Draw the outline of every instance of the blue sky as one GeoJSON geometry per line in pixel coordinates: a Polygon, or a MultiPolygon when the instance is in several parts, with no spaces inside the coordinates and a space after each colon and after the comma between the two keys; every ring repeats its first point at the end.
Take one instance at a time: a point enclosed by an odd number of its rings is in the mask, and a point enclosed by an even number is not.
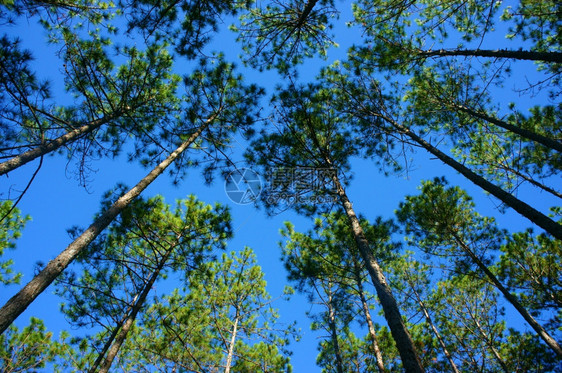
{"type": "MultiPolygon", "coordinates": [[[[92,163],[93,172],[87,190],[79,186],[74,176],[75,165],[58,156],[45,158],[42,168],[19,206],[22,213],[31,215],[32,221],[28,223],[17,245],[17,250],[7,253],[6,257],[16,259],[15,269],[24,273],[22,285],[32,278],[36,261],[48,262],[71,242],[66,230],[74,226],[88,227],[99,208],[101,194],[120,182],[132,187],[148,171],[133,163],[126,163],[124,156],[114,160],[100,160],[92,163]]],[[[289,211],[274,217],[266,217],[263,211],[257,210],[250,205],[238,205],[230,201],[224,190],[224,182],[217,179],[212,186],[205,186],[198,170],[193,169],[179,186],[173,186],[169,177],[162,176],[143,193],[144,198],[161,193],[169,204],[192,193],[207,203],[219,202],[230,206],[233,218],[234,238],[229,242],[228,249],[239,250],[246,246],[253,248],[265,273],[269,292],[274,297],[280,296],[286,283],[286,273],[280,261],[279,234],[283,221],[290,220],[298,231],[305,231],[311,225],[308,220],[289,211]]],[[[369,160],[354,160],[352,170],[354,178],[347,192],[357,211],[372,221],[376,216],[391,217],[406,194],[415,194],[421,181],[446,175],[450,183],[464,187],[477,202],[477,209],[482,215],[494,215],[502,227],[520,231],[531,225],[525,219],[512,212],[500,215],[496,209],[498,202],[459,176],[453,173],[439,161],[432,159],[421,149],[414,154],[415,166],[407,174],[384,177],[369,160]]],[[[292,362],[295,372],[310,372],[319,371],[315,364],[319,334],[311,332],[305,313],[311,307],[302,296],[295,294],[290,302],[277,301],[282,323],[297,320],[302,332],[302,341],[291,345],[293,352],[292,362]]],[[[35,66],[46,77],[58,75],[62,64],[53,56],[53,49],[44,43],[43,32],[37,25],[22,25],[15,27],[4,27],[6,32],[19,35],[36,58],[35,66]]],[[[24,327],[32,315],[45,320],[48,329],[56,332],[70,328],[58,311],[61,300],[52,295],[52,286],[34,302],[15,324],[24,327]]],[[[1,197],[5,198],[10,188],[22,189],[37,166],[36,161],[3,177],[0,186],[1,197]]],[[[338,28],[336,32],[340,49],[330,54],[329,61],[344,58],[346,46],[359,41],[360,37],[357,31],[338,28]]],[[[275,72],[260,73],[244,68],[238,63],[241,72],[245,74],[247,81],[265,85],[270,94],[274,84],[281,81],[275,72]]],[[[214,40],[210,49],[225,52],[229,60],[236,60],[239,50],[233,35],[227,34],[214,40]]],[[[543,211],[553,203],[543,194],[523,189],[518,193],[543,211]]],[[[312,78],[318,73],[319,61],[309,61],[301,70],[300,76],[312,78]]],[[[19,288],[18,284],[1,289],[0,302],[4,303],[19,288]]],[[[524,74],[531,70],[522,62],[521,71],[513,74],[514,84],[524,79],[524,74]]],[[[239,157],[244,150],[245,144],[238,142],[235,152],[239,157]]],[[[511,46],[500,38],[491,42],[495,46],[511,46]]],[[[54,91],[62,89],[61,81],[54,81],[54,91]]],[[[522,326],[515,315],[511,322],[515,325],[522,326]]],[[[348,14],[343,14],[340,23],[347,21],[348,14]]],[[[160,295],[158,285],[154,291],[160,295]]],[[[385,324],[382,319],[378,318],[378,323],[385,324]]]]}

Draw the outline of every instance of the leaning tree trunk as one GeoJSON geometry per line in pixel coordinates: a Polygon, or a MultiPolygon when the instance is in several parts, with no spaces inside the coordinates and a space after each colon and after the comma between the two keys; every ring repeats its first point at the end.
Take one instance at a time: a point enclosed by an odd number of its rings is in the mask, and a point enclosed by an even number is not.
{"type": "Polygon", "coordinates": [[[88,228],[54,259],[49,262],[32,280],[6,303],[0,310],[0,335],[4,332],[8,327],[35,299],[42,292],[51,284],[80,253],[115,219],[120,212],[124,209],[166,169],[181,154],[193,143],[216,117],[212,117],[196,130],[192,135],[164,160],[134,186],[96,219],[88,228]]]}
{"type": "Polygon", "coordinates": [[[102,362],[107,352],[108,351],[120,330],[126,321],[128,317],[128,315],[131,311],[138,298],[137,295],[133,300],[132,304],[130,304],[122,318],[118,322],[114,327],[111,333],[107,339],[102,349],[98,354],[96,359],[87,373],[95,373],[98,368],[102,362]]]}
{"type": "Polygon", "coordinates": [[[495,50],[484,50],[478,49],[474,50],[462,49],[440,49],[438,50],[420,50],[415,53],[421,56],[429,57],[434,56],[438,57],[451,56],[467,56],[482,57],[499,58],[547,62],[556,63],[562,63],[562,53],[558,52],[543,52],[501,49],[495,50]]]}
{"type": "Polygon", "coordinates": [[[494,341],[490,337],[483,328],[478,320],[476,315],[475,315],[470,311],[470,307],[467,307],[467,311],[474,322],[480,334],[489,348],[504,372],[507,373],[511,373],[507,366],[504,360],[497,350],[494,345],[494,341]]]}
{"type": "Polygon", "coordinates": [[[453,103],[451,106],[455,109],[477,118],[493,124],[518,135],[522,137],[538,143],[546,147],[559,152],[562,152],[562,143],[538,133],[522,128],[496,118],[463,105],[453,103]]]}
{"type": "Polygon", "coordinates": [[[121,112],[117,112],[107,117],[95,120],[66,133],[55,139],[49,141],[14,157],[4,162],[0,163],[0,175],[3,175],[28,163],[38,158],[56,150],[67,144],[76,140],[82,136],[88,134],[121,115],[121,112]]]}
{"type": "Polygon", "coordinates": [[[225,369],[225,373],[230,373],[233,358],[234,354],[234,350],[237,336],[238,328],[239,321],[240,317],[238,313],[238,309],[237,309],[232,331],[231,335],[231,339],[229,343],[227,356],[225,369]]]}
{"type": "Polygon", "coordinates": [[[369,333],[371,340],[371,347],[375,356],[377,368],[380,373],[385,373],[386,371],[384,365],[382,354],[378,342],[378,340],[373,322],[370,314],[369,307],[366,299],[365,294],[363,287],[363,282],[361,278],[361,272],[359,266],[359,264],[355,258],[354,261],[355,278],[358,290],[358,294],[360,298],[365,319],[368,327],[369,333]]]}
{"type": "MultiPolygon", "coordinates": [[[[106,358],[100,368],[99,373],[107,373],[112,364],[112,363],[125,340],[137,316],[145,302],[147,297],[155,282],[158,278],[162,269],[163,269],[173,250],[173,248],[169,248],[152,274],[149,280],[145,285],[136,303],[122,326],[111,347],[108,351],[106,358]]],[[[95,371],[96,367],[94,366],[91,371],[95,371]]]]}
{"type": "Polygon", "coordinates": [[[407,136],[419,145],[477,185],[494,196],[507,205],[556,238],[562,239],[562,226],[529,205],[480,176],[462,164],[458,162],[441,151],[407,128],[388,117],[384,116],[378,115],[392,125],[398,132],[407,136]]]}
{"type": "Polygon", "coordinates": [[[450,232],[456,242],[461,248],[485,274],[493,284],[513,306],[550,348],[560,357],[562,357],[562,348],[558,343],[535,319],[510,291],[509,291],[479,258],[475,254],[466,243],[460,238],[456,232],[450,232]]]}
{"type": "MultiPolygon", "coordinates": [[[[415,349],[412,339],[405,325],[396,300],[376,259],[373,254],[349,199],[337,175],[333,175],[333,180],[341,203],[348,217],[355,240],[361,256],[372,280],[374,286],[392,335],[398,349],[404,369],[408,372],[424,372],[424,369],[415,349]]],[[[331,164],[327,158],[326,160],[330,166],[331,164]]]]}
{"type": "Polygon", "coordinates": [[[425,319],[439,343],[443,352],[449,363],[453,372],[460,373],[453,359],[448,350],[442,337],[434,323],[426,307],[419,294],[415,289],[415,287],[412,283],[408,277],[407,281],[410,288],[413,292],[417,302],[421,309],[425,319]]]}

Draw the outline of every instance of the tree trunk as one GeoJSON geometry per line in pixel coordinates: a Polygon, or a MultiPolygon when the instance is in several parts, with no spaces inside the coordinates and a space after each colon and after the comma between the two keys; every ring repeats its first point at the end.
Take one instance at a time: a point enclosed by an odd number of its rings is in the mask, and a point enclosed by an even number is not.
{"type": "Polygon", "coordinates": [[[328,303],[328,309],[329,313],[328,318],[328,322],[335,355],[336,359],[336,369],[338,373],[344,373],[343,364],[343,360],[341,355],[341,351],[339,346],[337,330],[335,320],[335,313],[333,307],[332,300],[332,296],[333,295],[329,294],[328,303]]]}
{"type": "Polygon", "coordinates": [[[373,254],[355,213],[342,185],[335,174],[333,180],[339,196],[341,205],[343,206],[348,217],[357,246],[372,280],[374,285],[386,319],[399,352],[404,368],[408,372],[424,372],[424,369],[417,354],[411,337],[405,326],[403,319],[396,301],[381,269],[373,254]]]}
{"type": "Polygon", "coordinates": [[[295,30],[301,28],[305,23],[307,19],[312,11],[318,0],[308,0],[306,3],[304,8],[302,12],[299,16],[297,23],[295,27],[295,30]]]}
{"type": "Polygon", "coordinates": [[[456,49],[452,50],[440,49],[438,50],[421,50],[416,53],[420,55],[429,57],[432,56],[468,56],[483,57],[502,58],[522,60],[539,61],[555,63],[562,63],[562,53],[558,52],[540,52],[516,50],[518,51],[502,49],[504,50],[482,50],[478,49],[474,50],[466,50],[456,49]]]}
{"type": "Polygon", "coordinates": [[[131,189],[117,200],[114,204],[96,219],[88,228],[54,259],[49,262],[28,284],[9,300],[0,310],[0,335],[4,332],[8,327],[34,300],[37,296],[49,286],[58,276],[114,219],[133,200],[145,189],[184,151],[190,146],[216,117],[212,117],[201,126],[182,144],[163,161],[151,171],[131,189]]]}
{"type": "Polygon", "coordinates": [[[419,294],[415,289],[415,287],[412,283],[408,277],[407,283],[416,297],[416,301],[420,307],[425,318],[433,333],[437,339],[445,356],[449,362],[450,365],[453,372],[460,373],[450,354],[440,334],[432,320],[426,307],[421,298],[419,294]]]}
{"type": "Polygon", "coordinates": [[[45,155],[56,150],[65,145],[77,139],[83,135],[88,134],[121,115],[121,112],[117,112],[107,117],[95,120],[83,126],[70,131],[55,139],[47,142],[27,151],[4,162],[0,163],[0,175],[3,175],[26,164],[31,161],[37,158],[45,155]]]}
{"type": "Polygon", "coordinates": [[[369,334],[372,342],[371,347],[373,351],[376,361],[377,368],[380,373],[385,373],[386,371],[384,365],[382,354],[380,348],[378,344],[378,340],[373,322],[370,313],[368,304],[364,293],[362,280],[360,275],[360,271],[359,264],[354,259],[355,273],[356,281],[358,289],[358,294],[360,298],[365,319],[368,326],[369,334]]]}
{"type": "MultiPolygon", "coordinates": [[[[127,319],[127,315],[128,315],[132,308],[130,306],[126,311],[125,315],[121,319],[113,329],[109,337],[106,341],[102,349],[98,354],[96,359],[87,373],[95,373],[95,372],[103,361],[104,357],[111,346],[117,335],[127,319]]],[[[136,302],[136,296],[133,302],[136,302]]]]}
{"type": "MultiPolygon", "coordinates": [[[[145,285],[137,301],[131,311],[131,312],[123,324],[120,330],[107,354],[107,356],[100,368],[99,373],[107,373],[112,364],[112,363],[125,340],[135,320],[155,282],[158,278],[162,269],[163,269],[173,250],[174,249],[170,247],[152,274],[149,280],[145,285]]],[[[94,365],[90,371],[94,372],[96,368],[94,365]]]]}
{"type": "Polygon", "coordinates": [[[478,330],[481,335],[484,339],[487,345],[505,373],[509,373],[510,372],[508,368],[503,359],[495,347],[494,348],[493,342],[482,327],[480,323],[476,317],[470,311],[470,307],[467,307],[468,312],[475,323],[478,330]]]}
{"type": "Polygon", "coordinates": [[[229,345],[225,369],[225,373],[230,373],[231,366],[234,353],[234,349],[237,335],[239,319],[238,312],[237,310],[237,315],[234,322],[231,338],[229,345]]]}
{"type": "Polygon", "coordinates": [[[553,195],[554,196],[562,199],[562,193],[559,192],[537,181],[517,170],[510,167],[510,166],[502,164],[496,164],[492,165],[501,171],[509,172],[519,177],[528,182],[536,187],[541,189],[553,195]]]}
{"type": "Polygon", "coordinates": [[[409,137],[422,147],[480,187],[494,196],[507,205],[556,238],[562,239],[562,226],[529,205],[480,176],[465,166],[458,162],[427,142],[416,134],[390,118],[381,116],[397,130],[401,133],[409,137]]]}
{"type": "Polygon", "coordinates": [[[486,121],[520,136],[540,144],[555,151],[562,152],[562,143],[535,132],[527,130],[504,121],[498,119],[481,112],[479,112],[463,105],[456,104],[452,104],[452,107],[456,109],[472,116],[486,121]]]}
{"type": "Polygon", "coordinates": [[[451,232],[454,239],[461,248],[485,274],[494,285],[514,307],[551,349],[560,357],[562,357],[562,348],[557,342],[534,318],[517,299],[516,297],[511,294],[488,268],[474,253],[458,235],[456,232],[451,232]]]}

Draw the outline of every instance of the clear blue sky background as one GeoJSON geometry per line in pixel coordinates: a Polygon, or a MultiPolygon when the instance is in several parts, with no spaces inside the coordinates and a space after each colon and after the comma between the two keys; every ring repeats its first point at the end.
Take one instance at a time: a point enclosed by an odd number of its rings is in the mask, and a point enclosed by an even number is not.
{"type": "MultiPolygon", "coordinates": [[[[16,259],[15,269],[24,273],[22,285],[33,277],[35,262],[40,261],[47,262],[65,248],[71,241],[65,230],[75,225],[85,227],[91,223],[94,215],[99,209],[101,194],[120,182],[132,187],[147,172],[135,163],[130,164],[122,157],[113,161],[105,160],[92,162],[93,173],[87,190],[81,187],[73,176],[76,168],[74,163],[67,164],[63,156],[45,157],[42,168],[19,206],[23,214],[30,214],[33,220],[27,224],[16,250],[7,253],[6,257],[16,259]]],[[[211,187],[205,186],[198,170],[193,169],[179,186],[174,187],[167,176],[161,177],[142,194],[145,198],[161,193],[169,204],[192,193],[207,203],[219,202],[230,206],[233,218],[234,238],[229,243],[228,249],[238,250],[246,246],[253,248],[265,273],[269,292],[274,297],[280,296],[286,283],[286,273],[280,261],[279,234],[283,221],[291,220],[299,232],[309,228],[310,221],[289,212],[270,218],[250,205],[236,205],[229,200],[224,190],[224,182],[217,179],[211,187]]],[[[531,225],[525,219],[511,212],[501,215],[496,209],[498,202],[459,176],[450,172],[440,161],[431,159],[420,149],[415,156],[414,168],[406,174],[386,177],[378,173],[374,165],[366,160],[354,160],[352,171],[354,177],[348,192],[357,212],[372,220],[377,216],[390,217],[406,194],[415,194],[421,180],[446,175],[451,184],[462,186],[473,196],[480,214],[496,216],[501,227],[513,230],[522,230],[531,225]]],[[[291,345],[293,351],[292,362],[295,373],[320,371],[315,364],[318,339],[323,335],[309,331],[309,322],[304,313],[312,308],[301,295],[295,294],[290,302],[277,301],[276,305],[280,311],[282,323],[297,320],[302,332],[302,341],[291,345]]],[[[24,19],[18,27],[3,27],[6,32],[20,36],[36,58],[34,65],[45,78],[58,76],[62,65],[54,56],[51,46],[46,45],[44,32],[35,24],[26,25],[24,19]]],[[[26,326],[31,315],[45,320],[47,328],[56,334],[61,330],[70,328],[58,310],[61,300],[52,294],[52,286],[15,322],[20,327],[26,326]]],[[[0,197],[6,198],[10,188],[22,189],[37,166],[37,161],[0,178],[0,197]]],[[[345,58],[346,47],[360,40],[361,36],[355,31],[340,27],[335,30],[340,49],[330,52],[329,61],[345,58]]],[[[232,34],[228,33],[213,40],[210,49],[225,52],[229,60],[236,60],[239,50],[232,34]]],[[[241,72],[245,73],[247,81],[265,85],[270,94],[275,83],[280,81],[276,72],[257,73],[244,68],[238,63],[241,72]]],[[[518,194],[543,211],[552,203],[541,193],[535,192],[530,196],[524,188],[518,194]]],[[[526,74],[532,74],[535,69],[531,62],[521,62],[519,70],[512,75],[513,85],[524,81],[526,74]]],[[[301,77],[314,78],[321,64],[310,62],[301,69],[301,77]]],[[[2,304],[18,290],[19,284],[0,289],[0,300],[2,304]]],[[[489,40],[491,47],[504,47],[519,48],[501,38],[489,40]]],[[[514,326],[522,327],[522,322],[515,314],[508,312],[514,326]]],[[[162,295],[166,287],[157,285],[153,294],[162,295]]],[[[61,81],[53,81],[55,93],[63,88],[61,81]]],[[[339,24],[349,20],[349,12],[342,14],[339,24]]],[[[236,151],[240,155],[245,149],[241,143],[236,151]]],[[[518,97],[514,94],[504,99],[516,101],[518,97]]],[[[384,320],[379,317],[377,321],[384,325],[384,320]]],[[[530,105],[528,101],[520,105],[530,105]]],[[[505,85],[510,88],[510,81],[505,85]]]]}

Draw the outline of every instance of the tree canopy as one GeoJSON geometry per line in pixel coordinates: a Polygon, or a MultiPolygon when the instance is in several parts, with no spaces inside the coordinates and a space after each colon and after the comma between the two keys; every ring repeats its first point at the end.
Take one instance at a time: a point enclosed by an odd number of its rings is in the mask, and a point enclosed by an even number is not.
{"type": "Polygon", "coordinates": [[[356,0],[350,3],[322,0],[255,1],[127,0],[1,0],[0,7],[0,255],[0,371],[9,372],[44,369],[54,371],[164,371],[287,372],[315,367],[325,372],[452,371],[548,372],[562,370],[561,188],[562,154],[562,10],[557,1],[409,0],[356,0]],[[39,304],[50,296],[61,310],[42,313],[39,304]],[[290,361],[302,351],[300,367],[290,361]]]}

